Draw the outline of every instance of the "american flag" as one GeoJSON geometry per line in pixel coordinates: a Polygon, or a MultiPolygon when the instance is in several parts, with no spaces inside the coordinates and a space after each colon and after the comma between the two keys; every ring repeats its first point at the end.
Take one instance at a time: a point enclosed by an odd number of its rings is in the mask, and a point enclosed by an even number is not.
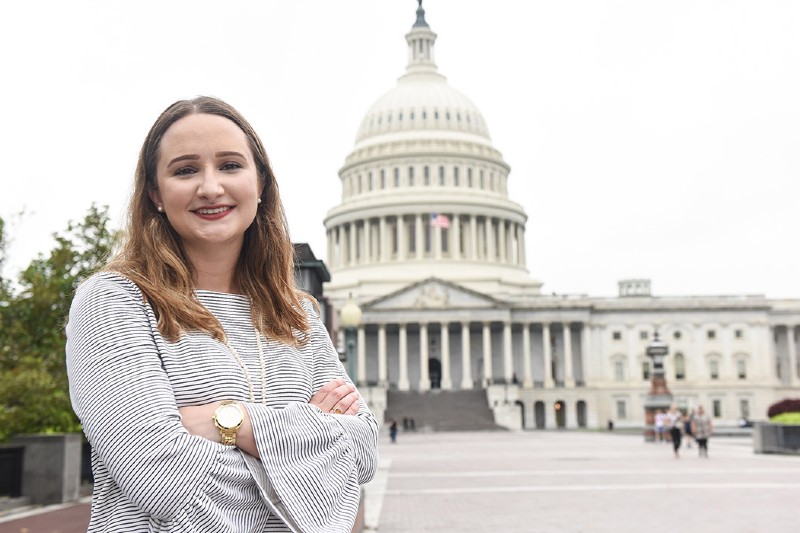
{"type": "Polygon", "coordinates": [[[446,229],[450,227],[450,222],[448,216],[441,214],[433,213],[431,214],[430,225],[433,227],[438,227],[446,229]]]}

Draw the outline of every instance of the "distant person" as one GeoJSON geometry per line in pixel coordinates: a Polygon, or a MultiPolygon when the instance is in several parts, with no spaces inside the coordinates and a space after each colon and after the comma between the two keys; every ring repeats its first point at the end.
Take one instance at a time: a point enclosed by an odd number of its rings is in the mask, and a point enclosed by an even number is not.
{"type": "Polygon", "coordinates": [[[684,434],[686,441],[686,447],[690,449],[692,448],[693,432],[692,423],[695,415],[695,411],[693,408],[690,413],[685,416],[683,421],[684,427],[684,434]]]}
{"type": "Polygon", "coordinates": [[[703,457],[708,458],[708,440],[713,431],[713,424],[711,419],[705,412],[703,406],[699,406],[697,409],[697,413],[693,419],[693,433],[699,449],[699,457],[703,457]]]}
{"type": "Polygon", "coordinates": [[[683,416],[677,406],[673,405],[667,415],[667,419],[675,458],[679,458],[679,451],[681,443],[682,434],[683,416]]]}
{"type": "Polygon", "coordinates": [[[665,442],[665,421],[666,415],[663,410],[657,410],[654,419],[655,441],[658,442],[665,442]]]}
{"type": "MultiPolygon", "coordinates": [[[[231,106],[215,98],[201,97],[172,104],[155,121],[142,145],[134,178],[126,239],[116,258],[77,288],[66,328],[66,358],[72,404],[92,449],[94,484],[89,532],[276,532],[317,531],[350,533],[357,514],[361,484],[371,480],[377,467],[378,424],[344,370],[312,299],[295,285],[293,249],[276,180],[261,141],[246,120],[231,106]]],[[[121,173],[114,167],[106,169],[110,179],[121,173]]]]}
{"type": "Polygon", "coordinates": [[[398,425],[396,420],[392,419],[391,421],[389,431],[390,429],[390,437],[392,444],[396,443],[397,436],[398,430],[398,425]]]}

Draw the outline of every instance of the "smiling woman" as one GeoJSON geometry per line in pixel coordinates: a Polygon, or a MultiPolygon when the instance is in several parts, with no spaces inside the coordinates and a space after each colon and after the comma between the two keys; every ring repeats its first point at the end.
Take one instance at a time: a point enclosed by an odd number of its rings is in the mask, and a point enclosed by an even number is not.
{"type": "Polygon", "coordinates": [[[223,101],[205,97],[174,103],[156,120],[141,149],[131,207],[127,240],[120,254],[76,291],[67,328],[67,360],[71,398],[93,450],[94,495],[90,531],[127,531],[350,532],[359,505],[359,486],[373,477],[377,460],[377,423],[343,368],[314,307],[305,294],[294,288],[292,248],[277,185],[261,142],[245,119],[223,101]]]}

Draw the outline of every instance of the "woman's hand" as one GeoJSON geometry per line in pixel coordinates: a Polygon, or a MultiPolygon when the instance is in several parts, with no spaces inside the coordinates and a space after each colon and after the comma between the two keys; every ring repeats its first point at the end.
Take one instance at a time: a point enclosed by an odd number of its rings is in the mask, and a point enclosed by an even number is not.
{"type": "Polygon", "coordinates": [[[215,442],[221,442],[221,436],[219,431],[214,424],[213,417],[217,408],[221,402],[216,402],[203,405],[195,406],[187,406],[179,408],[179,412],[181,416],[181,423],[191,435],[202,437],[215,442]]]}
{"type": "Polygon", "coordinates": [[[334,414],[353,415],[358,414],[360,396],[354,385],[348,383],[343,379],[339,378],[330,382],[325,385],[310,398],[309,403],[317,407],[326,413],[334,414]]]}

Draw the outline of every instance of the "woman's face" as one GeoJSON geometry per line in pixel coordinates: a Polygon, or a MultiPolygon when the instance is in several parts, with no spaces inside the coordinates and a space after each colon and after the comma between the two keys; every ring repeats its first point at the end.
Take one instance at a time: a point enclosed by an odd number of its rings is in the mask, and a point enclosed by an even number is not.
{"type": "Polygon", "coordinates": [[[238,253],[241,248],[244,234],[255,218],[260,190],[256,166],[249,144],[243,131],[230,119],[210,114],[192,114],[178,120],[167,129],[161,141],[157,172],[158,189],[149,191],[153,203],[162,208],[171,225],[180,237],[186,251],[190,256],[196,253],[238,253]]]}

